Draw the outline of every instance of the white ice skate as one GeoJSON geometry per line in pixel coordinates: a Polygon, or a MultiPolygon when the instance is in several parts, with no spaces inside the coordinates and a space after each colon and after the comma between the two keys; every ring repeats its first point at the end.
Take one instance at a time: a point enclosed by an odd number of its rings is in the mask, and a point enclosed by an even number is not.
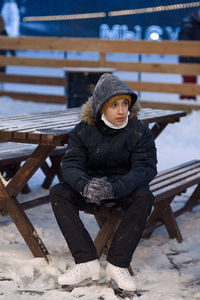
{"type": "Polygon", "coordinates": [[[100,265],[98,260],[97,259],[84,263],[76,264],[72,269],[68,270],[67,271],[67,272],[58,277],[58,284],[63,285],[71,285],[73,286],[80,283],[86,279],[92,278],[90,279],[94,280],[98,280],[100,276],[100,265]]]}
{"type": "Polygon", "coordinates": [[[130,274],[127,268],[121,268],[108,263],[106,269],[106,279],[109,280],[114,280],[117,284],[119,288],[131,292],[136,290],[136,284],[134,279],[130,274]]]}

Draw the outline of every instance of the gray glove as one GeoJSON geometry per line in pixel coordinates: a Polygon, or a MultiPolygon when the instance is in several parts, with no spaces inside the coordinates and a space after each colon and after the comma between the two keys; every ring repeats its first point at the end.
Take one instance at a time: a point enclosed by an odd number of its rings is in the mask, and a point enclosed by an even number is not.
{"type": "Polygon", "coordinates": [[[82,194],[85,198],[87,198],[89,203],[94,203],[98,205],[101,205],[101,201],[105,200],[106,199],[113,199],[114,197],[114,191],[112,185],[107,179],[107,177],[102,177],[104,178],[92,178],[89,182],[85,187],[82,194]]]}

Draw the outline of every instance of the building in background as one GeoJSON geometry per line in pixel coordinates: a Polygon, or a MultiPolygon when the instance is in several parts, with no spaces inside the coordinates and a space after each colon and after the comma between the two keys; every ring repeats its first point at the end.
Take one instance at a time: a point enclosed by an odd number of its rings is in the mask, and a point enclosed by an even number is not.
{"type": "Polygon", "coordinates": [[[143,0],[128,0],[124,1],[118,0],[113,0],[109,1],[105,0],[98,1],[94,3],[92,0],[43,0],[44,1],[36,0],[32,1],[28,0],[5,0],[0,2],[0,9],[6,16],[5,11],[8,11],[8,5],[11,12],[11,5],[12,3],[13,16],[9,22],[5,20],[8,32],[14,36],[18,35],[41,36],[76,37],[94,37],[106,39],[131,39],[136,40],[140,39],[155,40],[177,40],[180,29],[181,20],[193,10],[192,8],[177,10],[173,10],[133,15],[129,15],[114,17],[108,17],[108,12],[110,11],[151,7],[162,5],[173,5],[177,3],[189,3],[192,1],[186,0],[169,0],[163,4],[163,0],[153,0],[149,1],[143,0]],[[106,17],[91,19],[85,19],[62,21],[28,22],[23,22],[23,18],[27,16],[39,16],[89,13],[106,12],[106,17]],[[20,25],[18,29],[18,17],[16,11],[16,6],[19,10],[20,18],[20,25]],[[12,18],[14,18],[15,27],[13,24],[12,18]],[[14,8],[15,1],[15,10],[14,8]]]}
{"type": "Polygon", "coordinates": [[[6,33],[7,31],[8,36],[15,37],[20,35],[20,14],[18,5],[16,1],[14,0],[4,0],[2,4],[1,11],[1,15],[4,21],[5,27],[6,33]]]}

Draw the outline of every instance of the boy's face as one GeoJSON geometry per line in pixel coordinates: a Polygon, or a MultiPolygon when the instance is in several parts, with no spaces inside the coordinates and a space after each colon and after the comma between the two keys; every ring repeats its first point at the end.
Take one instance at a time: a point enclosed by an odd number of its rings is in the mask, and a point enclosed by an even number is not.
{"type": "Polygon", "coordinates": [[[110,105],[106,110],[104,113],[105,116],[108,121],[114,125],[119,125],[123,124],[127,117],[128,112],[129,102],[127,99],[120,99],[118,100],[117,100],[111,104],[110,105]]]}

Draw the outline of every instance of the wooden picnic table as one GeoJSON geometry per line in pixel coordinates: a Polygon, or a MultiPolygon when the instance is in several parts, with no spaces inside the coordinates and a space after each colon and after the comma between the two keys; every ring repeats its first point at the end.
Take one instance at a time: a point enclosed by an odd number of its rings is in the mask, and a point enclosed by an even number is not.
{"type": "MultiPolygon", "coordinates": [[[[13,142],[34,144],[38,145],[32,153],[11,180],[6,184],[0,179],[0,213],[4,216],[9,215],[12,219],[34,256],[39,257],[44,257],[48,262],[48,251],[31,223],[24,210],[41,204],[41,199],[45,203],[49,201],[48,196],[26,202],[20,204],[17,199],[17,195],[27,182],[35,173],[43,162],[50,154],[55,147],[67,144],[68,132],[72,130],[76,124],[80,122],[80,108],[74,108],[59,111],[19,115],[13,116],[0,117],[0,142],[13,142]]],[[[179,122],[180,118],[186,115],[186,113],[182,111],[175,111],[155,109],[145,108],[140,111],[138,118],[148,124],[153,124],[151,129],[155,138],[159,135],[168,124],[172,123],[179,122]]]]}

